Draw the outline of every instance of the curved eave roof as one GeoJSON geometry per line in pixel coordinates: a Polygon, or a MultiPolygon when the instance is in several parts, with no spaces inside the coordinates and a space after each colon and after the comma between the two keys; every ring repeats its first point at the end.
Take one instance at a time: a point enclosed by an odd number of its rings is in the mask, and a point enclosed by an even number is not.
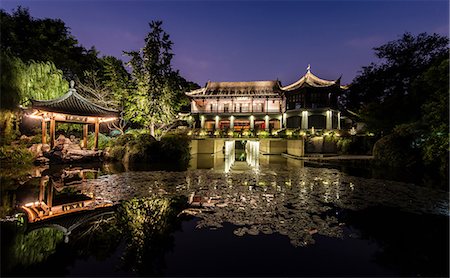
{"type": "Polygon", "coordinates": [[[49,112],[61,113],[65,114],[82,116],[105,117],[118,117],[118,111],[113,109],[106,108],[93,103],[80,95],[73,89],[69,89],[68,93],[67,93],[59,98],[51,100],[31,100],[32,104],[32,108],[49,112]]]}
{"type": "Polygon", "coordinates": [[[248,82],[208,82],[205,87],[186,93],[187,96],[192,97],[229,97],[236,96],[234,97],[245,96],[257,96],[259,97],[264,96],[268,97],[273,96],[278,96],[281,91],[279,81],[252,81],[248,82]]]}
{"type": "Polygon", "coordinates": [[[340,78],[336,80],[333,81],[327,80],[322,79],[316,76],[309,71],[306,74],[297,81],[292,84],[288,85],[284,87],[281,87],[281,90],[286,91],[291,91],[300,88],[304,87],[325,88],[334,86],[338,86],[340,89],[345,90],[349,87],[340,85],[340,78]]]}

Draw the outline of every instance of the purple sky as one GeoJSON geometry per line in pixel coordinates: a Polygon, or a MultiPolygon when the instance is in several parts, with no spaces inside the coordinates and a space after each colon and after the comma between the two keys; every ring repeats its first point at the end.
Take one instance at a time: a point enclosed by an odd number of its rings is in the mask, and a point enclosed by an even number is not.
{"type": "Polygon", "coordinates": [[[87,48],[95,46],[101,55],[112,55],[125,60],[121,51],[137,50],[143,46],[145,36],[149,30],[148,22],[152,20],[163,20],[163,28],[169,33],[174,44],[174,67],[180,70],[182,76],[203,86],[208,80],[215,81],[280,80],[284,86],[295,81],[305,73],[307,65],[311,64],[311,71],[324,79],[336,79],[342,74],[344,83],[350,83],[362,66],[376,61],[372,48],[396,39],[406,31],[416,34],[423,32],[449,35],[449,5],[448,1],[315,1],[234,1],[230,2],[212,1],[61,1],[13,1],[1,0],[1,8],[8,12],[20,5],[29,8],[32,16],[38,18],[61,18],[71,29],[72,34],[87,48]]]}

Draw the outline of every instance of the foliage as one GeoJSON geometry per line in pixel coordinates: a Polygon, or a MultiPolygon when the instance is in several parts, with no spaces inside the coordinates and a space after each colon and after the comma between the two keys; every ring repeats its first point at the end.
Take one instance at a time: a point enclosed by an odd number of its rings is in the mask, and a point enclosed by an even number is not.
{"type": "MultiPolygon", "coordinates": [[[[111,140],[111,138],[101,133],[99,133],[98,136],[98,149],[101,150],[105,149],[109,144],[109,143],[111,140]]],[[[92,149],[94,146],[95,137],[95,133],[89,133],[88,138],[88,149],[92,149]]]]}
{"type": "Polygon", "coordinates": [[[31,164],[33,160],[33,156],[32,154],[25,146],[21,145],[14,145],[10,146],[6,145],[4,146],[0,146],[0,161],[2,164],[6,163],[10,163],[16,165],[27,164],[31,164]]]}
{"type": "Polygon", "coordinates": [[[0,69],[1,67],[0,76],[0,110],[13,110],[17,108],[21,100],[21,89],[23,68],[23,64],[21,60],[17,58],[0,51],[0,69]]]}
{"type": "Polygon", "coordinates": [[[111,141],[110,146],[107,152],[110,159],[120,161],[127,165],[133,165],[145,163],[152,163],[165,164],[174,170],[184,170],[188,168],[190,157],[190,151],[189,146],[190,140],[188,136],[184,134],[168,134],[162,137],[160,141],[158,141],[148,133],[142,133],[136,130],[132,133],[126,133],[111,141]]]}
{"type": "Polygon", "coordinates": [[[19,7],[10,14],[0,9],[0,20],[2,24],[0,25],[1,37],[1,50],[19,58],[26,63],[32,60],[45,63],[52,62],[60,69],[71,79],[75,76],[82,76],[84,71],[97,68],[97,51],[93,47],[89,50],[80,45],[76,39],[71,35],[69,29],[61,19],[36,19],[31,16],[28,9],[19,7]]]}
{"type": "Polygon", "coordinates": [[[349,91],[345,97],[345,104],[347,109],[358,111],[371,131],[390,133],[396,125],[420,120],[422,103],[427,100],[429,95],[428,91],[418,91],[413,89],[413,84],[430,65],[448,56],[448,38],[440,36],[436,34],[430,35],[423,33],[415,37],[406,32],[401,38],[374,49],[377,57],[381,60],[380,64],[371,64],[363,69],[359,76],[355,78],[349,91]]]}
{"type": "Polygon", "coordinates": [[[106,56],[99,59],[100,66],[99,69],[84,72],[84,82],[78,81],[79,92],[93,102],[102,106],[115,109],[121,112],[121,114],[118,121],[108,122],[108,128],[118,130],[122,134],[123,134],[127,124],[123,117],[123,111],[130,92],[130,75],[126,70],[121,60],[111,56],[106,56]]]}
{"type": "Polygon", "coordinates": [[[18,114],[17,112],[9,110],[0,110],[0,146],[7,145],[17,138],[20,133],[17,128],[18,114]]]}
{"type": "Polygon", "coordinates": [[[403,125],[396,128],[392,134],[383,137],[375,143],[373,150],[374,159],[380,164],[395,167],[410,167],[417,166],[420,161],[420,148],[416,141],[417,131],[413,125],[403,125]]]}
{"type": "Polygon", "coordinates": [[[16,230],[13,235],[12,241],[7,243],[12,245],[11,247],[6,249],[9,251],[8,258],[8,264],[4,267],[8,270],[17,267],[30,266],[44,261],[51,255],[56,252],[56,248],[59,243],[63,241],[64,233],[53,228],[42,228],[26,233],[23,229],[15,228],[16,230]]]}
{"type": "Polygon", "coordinates": [[[423,116],[422,119],[422,124],[424,128],[423,134],[422,157],[426,165],[440,168],[440,172],[444,176],[448,174],[449,158],[449,73],[449,60],[448,58],[430,67],[427,71],[423,73],[420,79],[418,79],[414,85],[414,89],[421,93],[425,91],[429,91],[429,97],[421,107],[423,116]]]}
{"type": "Polygon", "coordinates": [[[173,55],[172,48],[173,43],[170,39],[169,35],[163,30],[161,21],[153,21],[149,23],[151,31],[147,34],[144,47],[139,51],[124,52],[131,58],[128,64],[132,70],[131,76],[132,76],[133,91],[129,96],[125,108],[125,118],[142,126],[150,130],[150,135],[155,136],[155,128],[160,128],[169,125],[174,121],[176,113],[189,104],[189,101],[184,94],[184,92],[194,88],[198,88],[198,85],[187,81],[179,75],[179,72],[172,69],[171,63],[173,55]]]}
{"type": "Polygon", "coordinates": [[[128,64],[132,69],[132,79],[135,89],[127,104],[126,117],[132,121],[138,123],[151,130],[151,135],[155,135],[154,131],[155,125],[169,123],[175,114],[172,106],[174,95],[172,91],[172,82],[173,71],[171,65],[171,61],[173,56],[172,49],[172,41],[170,41],[169,36],[162,28],[162,21],[152,21],[149,25],[151,30],[147,35],[145,42],[145,46],[139,51],[124,52],[131,58],[128,64]]]}
{"type": "Polygon", "coordinates": [[[22,62],[19,58],[8,55],[2,52],[2,66],[1,77],[2,83],[1,88],[2,92],[1,97],[2,105],[2,109],[17,109],[19,104],[24,106],[28,105],[30,99],[41,100],[53,99],[61,96],[67,92],[69,86],[67,81],[63,79],[63,75],[62,71],[57,69],[53,63],[49,62],[38,62],[30,61],[27,63],[22,62]]]}
{"type": "Polygon", "coordinates": [[[127,248],[123,257],[126,265],[135,269],[140,273],[161,275],[162,271],[161,266],[167,245],[172,244],[173,239],[171,233],[174,231],[178,221],[174,221],[187,203],[184,197],[175,197],[165,198],[136,198],[123,202],[117,212],[117,222],[127,240],[127,248]]]}
{"type": "Polygon", "coordinates": [[[267,131],[261,131],[257,132],[257,134],[259,138],[268,138],[270,135],[271,134],[267,131]]]}
{"type": "Polygon", "coordinates": [[[177,134],[178,135],[168,134],[166,136],[162,137],[161,142],[162,143],[161,150],[161,157],[162,161],[169,163],[173,163],[176,169],[185,169],[188,167],[190,159],[190,140],[187,135],[177,134]]]}

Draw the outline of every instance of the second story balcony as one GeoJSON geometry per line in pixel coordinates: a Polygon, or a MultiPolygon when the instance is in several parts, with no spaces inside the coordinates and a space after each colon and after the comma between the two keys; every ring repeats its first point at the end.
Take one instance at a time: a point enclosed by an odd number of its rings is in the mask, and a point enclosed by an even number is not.
{"type": "Polygon", "coordinates": [[[266,109],[263,107],[259,106],[256,106],[252,107],[236,107],[232,108],[226,107],[221,107],[217,108],[213,107],[212,108],[208,107],[204,109],[192,109],[191,113],[196,114],[264,114],[281,113],[281,108],[270,108],[266,109]]]}

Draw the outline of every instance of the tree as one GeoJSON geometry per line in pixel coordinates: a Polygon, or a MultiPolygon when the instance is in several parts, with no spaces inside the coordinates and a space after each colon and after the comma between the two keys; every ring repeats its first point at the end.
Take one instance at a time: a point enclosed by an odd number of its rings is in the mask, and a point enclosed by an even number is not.
{"type": "Polygon", "coordinates": [[[422,104],[421,109],[422,114],[421,123],[423,127],[423,143],[422,147],[423,161],[427,165],[439,168],[440,172],[444,175],[448,174],[449,160],[449,70],[449,59],[447,58],[434,64],[419,77],[413,84],[413,88],[418,94],[428,92],[427,100],[422,104]]]}
{"type": "Polygon", "coordinates": [[[363,68],[361,73],[355,78],[349,91],[345,98],[345,105],[347,109],[359,112],[370,130],[387,133],[391,132],[396,125],[417,121],[421,116],[421,106],[428,96],[428,92],[419,92],[412,89],[413,82],[436,61],[448,56],[448,38],[436,34],[430,35],[423,33],[415,37],[409,33],[405,33],[400,39],[388,43],[374,49],[377,57],[382,60],[380,64],[372,64],[363,68]]]}
{"type": "Polygon", "coordinates": [[[82,77],[85,70],[91,70],[98,67],[97,55],[98,53],[95,48],[87,49],[80,45],[76,39],[71,35],[69,29],[61,19],[34,19],[30,14],[28,9],[19,6],[12,14],[8,14],[4,10],[0,10],[0,14],[1,50],[19,58],[26,63],[32,60],[39,62],[45,62],[50,61],[54,63],[57,68],[63,71],[67,79],[72,79],[76,76],[82,77]]]}
{"type": "Polygon", "coordinates": [[[124,109],[129,93],[130,74],[125,69],[122,61],[112,56],[105,56],[100,59],[100,69],[93,71],[85,71],[84,76],[84,81],[78,81],[78,84],[80,93],[95,103],[122,111],[118,121],[112,122],[108,122],[108,127],[111,129],[118,129],[122,135],[127,124],[123,116],[124,109]]]}
{"type": "Polygon", "coordinates": [[[155,136],[155,127],[169,123],[173,119],[175,112],[173,105],[175,96],[174,91],[175,83],[173,77],[174,73],[171,66],[171,61],[173,56],[172,49],[173,44],[168,35],[162,28],[162,21],[153,21],[149,23],[151,31],[148,34],[145,40],[145,46],[139,51],[124,52],[132,58],[128,64],[132,69],[131,75],[134,88],[133,93],[129,96],[129,100],[125,112],[125,116],[132,121],[140,124],[149,129],[152,136],[155,136]]]}

